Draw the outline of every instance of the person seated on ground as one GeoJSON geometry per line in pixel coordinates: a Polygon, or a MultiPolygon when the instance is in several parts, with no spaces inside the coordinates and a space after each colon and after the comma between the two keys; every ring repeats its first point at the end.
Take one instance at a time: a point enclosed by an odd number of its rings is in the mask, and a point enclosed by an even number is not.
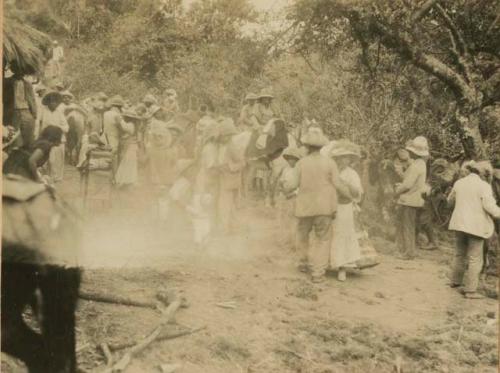
{"type": "Polygon", "coordinates": [[[492,236],[494,229],[494,219],[500,219],[500,208],[496,203],[491,185],[480,177],[493,171],[490,162],[478,162],[470,161],[466,167],[470,174],[456,181],[448,197],[449,204],[455,204],[448,230],[455,231],[456,239],[456,248],[450,287],[455,288],[463,286],[462,292],[466,298],[471,299],[483,298],[477,293],[480,273],[483,266],[483,248],[485,240],[492,236]]]}
{"type": "Polygon", "coordinates": [[[24,147],[13,150],[3,165],[3,174],[16,174],[40,183],[47,183],[48,179],[41,174],[40,168],[44,166],[49,159],[52,148],[61,144],[63,133],[62,128],[55,126],[49,125],[43,129],[39,137],[31,147],[24,147]]]}

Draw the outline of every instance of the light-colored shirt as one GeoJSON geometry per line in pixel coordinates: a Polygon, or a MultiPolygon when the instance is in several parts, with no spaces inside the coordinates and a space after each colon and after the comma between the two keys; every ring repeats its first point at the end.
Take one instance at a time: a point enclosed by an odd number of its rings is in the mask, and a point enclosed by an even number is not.
{"type": "Polygon", "coordinates": [[[281,172],[279,179],[279,185],[280,189],[284,194],[288,196],[297,189],[299,182],[299,175],[297,167],[292,167],[288,164],[281,172]]]}
{"type": "MultiPolygon", "coordinates": [[[[42,130],[48,126],[51,125],[59,127],[62,129],[63,133],[67,133],[69,130],[69,126],[66,118],[64,114],[64,106],[60,105],[52,112],[48,107],[44,105],[42,110],[41,119],[41,123],[40,130],[42,130]]],[[[63,134],[63,142],[65,142],[65,137],[63,134]]]]}
{"type": "Polygon", "coordinates": [[[400,195],[397,203],[401,205],[415,207],[423,207],[425,202],[422,197],[422,193],[425,192],[425,188],[427,173],[426,164],[424,160],[420,158],[418,158],[413,161],[405,172],[402,183],[396,188],[396,192],[405,191],[400,195]]]}
{"type": "Polygon", "coordinates": [[[353,202],[359,203],[362,197],[363,191],[361,180],[357,172],[353,168],[347,167],[341,171],[339,177],[340,175],[340,180],[344,182],[348,187],[356,192],[357,196],[353,200],[353,202]]]}
{"type": "Polygon", "coordinates": [[[494,198],[491,185],[481,179],[478,175],[472,173],[456,181],[448,198],[449,201],[455,201],[455,205],[449,225],[450,230],[462,232],[487,239],[493,234],[494,228],[492,217],[496,219],[500,219],[500,207],[498,207],[494,198]]]}
{"type": "Polygon", "coordinates": [[[296,165],[299,174],[299,178],[298,192],[295,209],[295,217],[305,217],[325,215],[332,215],[337,209],[337,197],[336,186],[339,180],[339,173],[335,161],[318,153],[313,153],[301,159],[296,165]]]}
{"type": "Polygon", "coordinates": [[[121,125],[123,121],[121,114],[117,111],[113,110],[109,110],[104,113],[103,120],[104,133],[110,146],[117,149],[121,133],[121,125]]]}
{"type": "Polygon", "coordinates": [[[58,46],[53,49],[53,58],[55,61],[59,61],[63,59],[64,57],[64,52],[62,47],[60,46],[58,46]]]}

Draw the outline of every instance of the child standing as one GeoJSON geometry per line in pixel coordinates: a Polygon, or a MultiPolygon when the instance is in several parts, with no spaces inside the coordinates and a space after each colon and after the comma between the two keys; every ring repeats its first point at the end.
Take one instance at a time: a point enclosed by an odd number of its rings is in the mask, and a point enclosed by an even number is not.
{"type": "Polygon", "coordinates": [[[280,231],[283,232],[284,245],[293,249],[296,249],[296,230],[297,220],[294,215],[295,202],[298,191],[298,174],[296,166],[297,163],[301,157],[301,153],[299,149],[289,147],[284,150],[282,155],[287,164],[278,175],[276,184],[274,189],[278,192],[278,204],[280,227],[280,231]]]}
{"type": "Polygon", "coordinates": [[[346,268],[356,268],[356,262],[361,256],[361,252],[355,227],[354,213],[355,205],[361,201],[363,191],[360,178],[356,171],[352,168],[353,164],[361,158],[361,153],[358,146],[347,140],[342,140],[337,142],[330,154],[335,160],[339,168],[339,177],[349,190],[350,198],[340,194],[339,195],[336,218],[333,222],[333,229],[335,233],[332,240],[330,255],[330,267],[338,269],[338,281],[346,281],[346,268]]]}

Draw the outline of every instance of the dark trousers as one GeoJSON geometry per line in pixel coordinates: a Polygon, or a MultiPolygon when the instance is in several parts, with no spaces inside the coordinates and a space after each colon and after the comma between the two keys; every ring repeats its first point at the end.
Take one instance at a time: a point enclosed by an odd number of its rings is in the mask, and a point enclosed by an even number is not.
{"type": "Polygon", "coordinates": [[[35,121],[31,113],[28,109],[17,109],[13,111],[13,116],[12,123],[14,128],[20,130],[20,136],[18,139],[18,146],[30,147],[34,141],[35,121]]]}
{"type": "Polygon", "coordinates": [[[416,207],[398,205],[398,212],[397,226],[396,239],[396,243],[400,253],[403,257],[410,258],[414,258],[416,251],[417,225],[417,217],[420,209],[416,207]]]}

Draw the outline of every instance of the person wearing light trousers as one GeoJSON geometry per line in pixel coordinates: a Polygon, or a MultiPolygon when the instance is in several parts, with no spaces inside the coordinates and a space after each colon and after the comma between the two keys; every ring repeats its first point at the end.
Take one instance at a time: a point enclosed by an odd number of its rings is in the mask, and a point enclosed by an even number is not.
{"type": "Polygon", "coordinates": [[[310,127],[300,141],[308,148],[308,155],[301,159],[296,166],[298,173],[298,192],[295,207],[295,215],[298,219],[297,227],[299,248],[302,252],[307,254],[313,282],[318,283],[323,281],[329,263],[330,251],[330,245],[332,234],[332,222],[337,210],[337,189],[347,192],[340,181],[337,166],[334,160],[321,154],[319,150],[329,142],[323,134],[320,128],[310,127]],[[310,235],[314,230],[314,236],[310,243],[310,235]]]}
{"type": "Polygon", "coordinates": [[[483,265],[483,249],[485,240],[492,236],[494,229],[493,219],[500,219],[500,210],[495,201],[491,185],[480,177],[487,173],[491,175],[492,169],[488,162],[477,162],[471,161],[466,166],[470,174],[458,180],[454,185],[448,197],[448,202],[455,205],[449,225],[450,230],[455,231],[456,237],[456,248],[450,286],[456,288],[463,285],[463,293],[466,298],[471,299],[483,298],[477,291],[480,273],[483,265]]]}

